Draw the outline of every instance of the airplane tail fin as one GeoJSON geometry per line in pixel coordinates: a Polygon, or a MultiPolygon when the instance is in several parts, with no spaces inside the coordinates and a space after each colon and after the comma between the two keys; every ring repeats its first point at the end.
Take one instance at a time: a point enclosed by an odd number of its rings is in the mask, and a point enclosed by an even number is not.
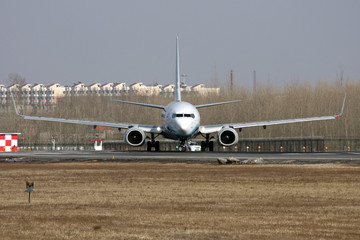
{"type": "Polygon", "coordinates": [[[176,74],[175,91],[175,101],[177,102],[181,102],[181,94],[180,81],[180,77],[179,60],[179,41],[177,36],[176,41],[176,74]]]}

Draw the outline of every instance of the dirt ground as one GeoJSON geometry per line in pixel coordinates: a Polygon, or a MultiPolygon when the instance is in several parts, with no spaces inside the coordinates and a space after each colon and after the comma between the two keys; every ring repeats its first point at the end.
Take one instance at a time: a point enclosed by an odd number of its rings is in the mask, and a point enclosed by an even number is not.
{"type": "Polygon", "coordinates": [[[232,165],[172,163],[115,163],[97,162],[73,163],[34,164],[0,164],[0,181],[1,185],[0,204],[0,239],[360,239],[360,166],[335,164],[313,165],[232,165]],[[25,191],[25,180],[34,180],[36,192],[31,195],[31,204],[28,203],[28,195],[25,191]]]}

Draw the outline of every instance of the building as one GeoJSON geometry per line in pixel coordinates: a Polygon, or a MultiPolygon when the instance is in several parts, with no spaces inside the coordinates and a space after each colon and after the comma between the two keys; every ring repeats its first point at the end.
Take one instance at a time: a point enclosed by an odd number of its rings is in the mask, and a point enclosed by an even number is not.
{"type": "Polygon", "coordinates": [[[30,102],[35,105],[46,105],[46,96],[47,88],[43,85],[45,84],[36,84],[31,87],[31,93],[30,102]]]}
{"type": "Polygon", "coordinates": [[[7,98],[7,92],[8,90],[4,85],[0,84],[0,105],[5,105],[7,101],[6,96],[7,98]]]}
{"type": "Polygon", "coordinates": [[[73,85],[71,90],[70,93],[75,96],[84,96],[88,95],[88,88],[85,84],[81,83],[76,83],[78,84],[73,85]]]}
{"type": "MultiPolygon", "coordinates": [[[[119,96],[131,94],[146,96],[157,95],[169,96],[170,97],[174,95],[175,87],[174,83],[163,86],[159,84],[148,86],[140,82],[131,84],[129,87],[124,83],[107,83],[102,85],[99,83],[95,83],[88,86],[80,82],[71,86],[62,86],[57,83],[46,86],[43,84],[26,84],[21,86],[18,84],[14,84],[8,87],[0,84],[0,106],[3,108],[11,105],[11,94],[18,98],[21,104],[28,105],[39,106],[52,105],[56,104],[59,98],[66,96],[89,96],[93,95],[98,96],[119,96]]],[[[187,93],[204,95],[209,94],[214,94],[218,95],[220,92],[220,88],[208,88],[203,84],[198,84],[193,86],[189,86],[183,83],[181,85],[181,92],[187,93]]]]}
{"type": "Polygon", "coordinates": [[[101,84],[99,83],[95,83],[88,86],[88,94],[91,95],[96,96],[100,96],[101,92],[101,84]]]}
{"type": "Polygon", "coordinates": [[[31,102],[31,97],[32,85],[30,84],[26,84],[20,87],[21,96],[21,100],[22,104],[30,104],[31,102]]]}
{"type": "Polygon", "coordinates": [[[173,84],[167,84],[169,85],[165,85],[162,89],[162,90],[161,94],[165,96],[169,96],[174,94],[175,89],[175,85],[173,84]]]}
{"type": "Polygon", "coordinates": [[[191,92],[193,93],[197,93],[201,95],[205,95],[212,94],[218,95],[220,93],[220,89],[218,88],[206,88],[204,84],[198,84],[191,87],[191,92]]]}
{"type": "Polygon", "coordinates": [[[107,83],[101,86],[101,92],[102,90],[101,95],[104,96],[112,96],[112,94],[114,83],[107,83]]]}
{"type": "Polygon", "coordinates": [[[65,94],[65,87],[60,85],[61,84],[55,83],[57,84],[52,84],[47,87],[47,103],[51,105],[52,104],[56,104],[59,98],[63,97],[65,94]]]}
{"type": "Polygon", "coordinates": [[[129,89],[129,87],[127,87],[125,83],[114,83],[112,91],[113,96],[120,96],[120,95],[128,93],[129,89]]]}

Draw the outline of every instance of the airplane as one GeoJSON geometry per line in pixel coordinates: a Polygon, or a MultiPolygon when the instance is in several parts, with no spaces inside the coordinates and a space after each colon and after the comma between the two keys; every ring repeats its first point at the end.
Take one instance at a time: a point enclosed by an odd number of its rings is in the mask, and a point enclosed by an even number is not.
{"type": "Polygon", "coordinates": [[[265,129],[268,125],[273,125],[324,120],[332,120],[342,116],[345,104],[346,94],[345,94],[340,113],[336,115],[290,119],[237,123],[231,123],[211,125],[200,125],[200,115],[198,109],[208,107],[239,102],[242,100],[237,100],[196,105],[181,100],[179,57],[179,40],[177,36],[176,41],[176,62],[175,97],[174,101],[165,106],[152,104],[115,100],[117,102],[136,105],[153,108],[161,109],[164,122],[163,126],[155,125],[147,125],[135,123],[125,123],[94,121],[69,119],[22,115],[18,112],[13,95],[12,98],[16,114],[24,119],[33,120],[57,122],[98,126],[104,126],[118,128],[119,130],[123,129],[127,129],[124,136],[124,141],[131,146],[138,147],[147,144],[147,151],[152,151],[153,147],[155,151],[160,151],[160,142],[155,140],[160,135],[165,138],[176,140],[180,142],[178,149],[180,151],[186,151],[189,147],[189,141],[194,138],[200,135],[204,137],[204,141],[201,142],[201,150],[205,151],[207,148],[210,152],[214,150],[214,137],[210,137],[210,134],[217,134],[217,142],[221,145],[226,147],[234,145],[238,143],[239,139],[236,129],[240,132],[244,128],[261,126],[265,129]],[[146,136],[150,133],[150,137],[146,136]]]}

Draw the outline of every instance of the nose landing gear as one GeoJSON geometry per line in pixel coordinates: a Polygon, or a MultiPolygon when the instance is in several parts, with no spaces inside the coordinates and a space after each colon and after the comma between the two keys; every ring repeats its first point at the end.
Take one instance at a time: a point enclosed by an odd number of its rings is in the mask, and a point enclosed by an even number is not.
{"type": "Polygon", "coordinates": [[[188,150],[189,149],[188,144],[189,143],[185,140],[181,141],[181,142],[178,148],[178,149],[180,152],[184,152],[188,150]]]}

